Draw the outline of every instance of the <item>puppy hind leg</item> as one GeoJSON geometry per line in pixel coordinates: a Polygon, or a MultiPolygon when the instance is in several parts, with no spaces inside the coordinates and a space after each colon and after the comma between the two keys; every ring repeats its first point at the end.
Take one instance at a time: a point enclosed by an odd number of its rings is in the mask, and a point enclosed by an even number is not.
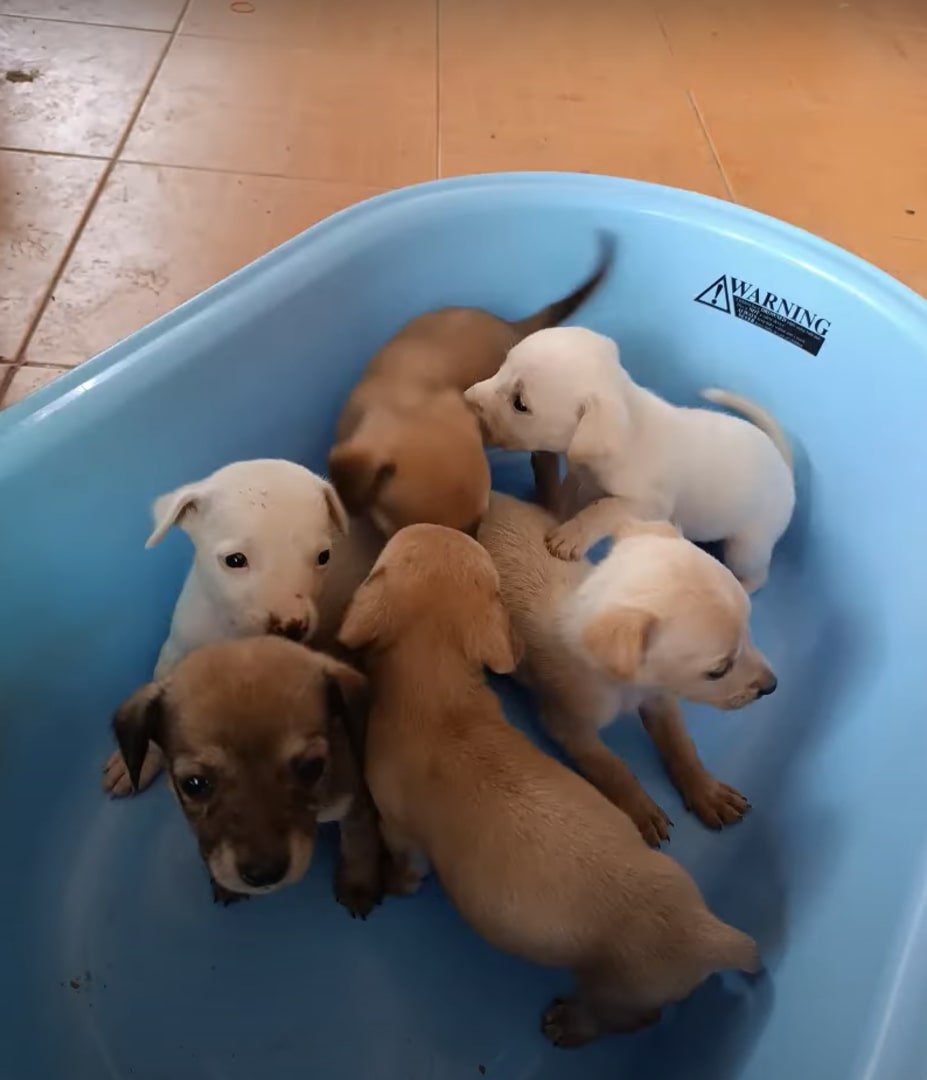
{"type": "Polygon", "coordinates": [[[760,589],[767,581],[774,543],[766,532],[753,528],[749,528],[724,540],[723,551],[724,563],[738,579],[747,593],[752,593],[760,589]]]}
{"type": "Polygon", "coordinates": [[[552,708],[544,708],[542,712],[542,722],[549,735],[573,761],[578,771],[611,802],[630,817],[647,843],[655,848],[668,839],[672,822],[661,808],[648,795],[629,767],[602,742],[595,724],[552,708]]]}
{"type": "Polygon", "coordinates": [[[542,1032],[556,1047],[569,1048],[581,1046],[604,1035],[614,1033],[632,1033],[658,1023],[662,1008],[636,1003],[623,982],[615,979],[611,971],[578,972],[578,993],[572,997],[554,1000],[542,1015],[542,1032]]]}
{"type": "Polygon", "coordinates": [[[388,851],[389,856],[385,887],[387,893],[394,895],[411,895],[418,891],[430,869],[428,859],[418,846],[397,827],[381,819],[380,830],[388,851]]]}

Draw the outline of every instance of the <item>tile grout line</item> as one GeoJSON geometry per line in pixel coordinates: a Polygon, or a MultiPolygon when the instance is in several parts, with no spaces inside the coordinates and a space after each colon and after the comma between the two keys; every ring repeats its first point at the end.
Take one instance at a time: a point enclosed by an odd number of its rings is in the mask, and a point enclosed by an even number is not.
{"type": "Polygon", "coordinates": [[[173,43],[192,0],[184,0],[182,8],[149,77],[142,88],[137,101],[106,165],[79,219],[75,229],[30,322],[10,368],[0,383],[0,407],[18,371],[25,364],[25,354],[46,311],[54,292],[58,285],[94,210],[128,140],[140,113],[173,43]]]}
{"type": "Polygon", "coordinates": [[[686,93],[692,108],[713,158],[729,198],[735,205],[738,201],[734,193],[733,188],[721,161],[720,156],[708,129],[707,125],[692,91],[687,89],[686,93]]]}
{"type": "Polygon", "coordinates": [[[435,68],[436,80],[436,95],[435,102],[436,108],[435,131],[435,178],[439,179],[441,175],[441,132],[442,128],[441,119],[441,0],[435,0],[435,36],[436,58],[435,68]]]}
{"type": "Polygon", "coordinates": [[[6,153],[27,154],[43,157],[50,157],[105,162],[109,160],[109,155],[98,155],[75,152],[61,152],[42,149],[32,149],[20,146],[8,146],[0,144],[0,152],[6,153]]]}
{"type": "Polygon", "coordinates": [[[0,17],[30,21],[37,21],[59,25],[88,27],[104,29],[115,29],[148,33],[171,34],[171,30],[163,28],[135,26],[129,26],[116,23],[92,22],[76,19],[65,19],[20,12],[0,12],[0,17]]]}

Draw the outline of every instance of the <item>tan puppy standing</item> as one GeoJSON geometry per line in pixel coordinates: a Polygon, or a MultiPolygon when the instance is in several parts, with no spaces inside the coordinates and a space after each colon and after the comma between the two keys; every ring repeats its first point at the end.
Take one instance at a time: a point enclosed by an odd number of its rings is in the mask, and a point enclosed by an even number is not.
{"type": "Polygon", "coordinates": [[[474,532],[489,499],[490,477],[477,422],[463,399],[463,390],[495,373],[511,347],[535,331],[558,324],[574,313],[605,279],[613,261],[613,240],[603,235],[600,259],[592,275],[571,294],[516,323],[477,309],[450,308],[428,313],[412,320],[376,354],[344,406],[329,459],[329,475],[350,514],[367,513],[386,536],[409,523],[429,522],[474,532]]]}
{"type": "Polygon", "coordinates": [[[349,608],[340,636],[347,647],[364,649],[372,697],[366,748],[367,777],[395,863],[393,890],[414,892],[430,862],[457,909],[476,930],[497,947],[540,964],[573,969],[579,986],[575,997],[555,1001],[543,1016],[543,1033],[558,1046],[577,1046],[607,1032],[631,1030],[656,1020],[663,1005],[683,999],[711,973],[728,968],[756,971],[760,963],[754,940],[711,915],[691,877],[671,859],[648,848],[631,821],[584,780],[542,752],[505,720],[498,700],[485,683],[483,666],[504,674],[516,667],[509,622],[499,596],[499,579],[485,550],[461,532],[420,524],[400,531],[389,543],[349,608]]]}
{"type": "Polygon", "coordinates": [[[623,762],[602,743],[599,731],[621,713],[638,712],[686,806],[711,828],[738,822],[749,806],[745,796],[715,778],[703,765],[685,727],[676,696],[726,709],[737,709],[776,689],[776,677],[749,637],[749,598],[729,570],[681,536],[670,524],[627,521],[610,554],[595,568],[587,561],[566,562],[551,556],[544,541],[557,520],[540,507],[494,492],[478,535],[499,571],[503,601],[526,650],[517,675],[540,694],[542,725],[592,783],[635,821],[647,841],[655,845],[668,838],[671,822],[623,762]]]}

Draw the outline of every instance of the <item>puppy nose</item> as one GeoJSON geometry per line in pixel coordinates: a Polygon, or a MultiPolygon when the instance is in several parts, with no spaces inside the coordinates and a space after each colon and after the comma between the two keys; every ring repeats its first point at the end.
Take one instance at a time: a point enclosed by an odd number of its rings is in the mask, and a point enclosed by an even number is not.
{"type": "Polygon", "coordinates": [[[300,642],[306,637],[309,627],[308,620],[292,619],[284,623],[276,615],[271,615],[267,622],[267,629],[268,633],[282,636],[293,641],[300,642]]]}
{"type": "Polygon", "coordinates": [[[257,888],[266,887],[277,884],[283,879],[289,868],[289,858],[272,857],[252,858],[238,864],[238,873],[244,883],[250,887],[257,888]]]}
{"type": "Polygon", "coordinates": [[[773,694],[777,688],[778,681],[775,675],[771,675],[766,683],[759,686],[757,693],[757,698],[761,698],[773,694]]]}

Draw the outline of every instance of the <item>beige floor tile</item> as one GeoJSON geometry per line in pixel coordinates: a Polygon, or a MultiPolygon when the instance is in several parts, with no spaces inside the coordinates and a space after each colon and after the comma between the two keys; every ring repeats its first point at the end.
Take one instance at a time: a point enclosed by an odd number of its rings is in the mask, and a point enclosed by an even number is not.
{"type": "Polygon", "coordinates": [[[269,178],[140,165],[117,165],[81,238],[26,354],[29,361],[54,364],[77,364],[144,325],[328,214],[375,193],[373,189],[356,185],[269,178]]]}
{"type": "MultiPolygon", "coordinates": [[[[37,367],[28,365],[20,368],[16,371],[0,403],[0,408],[4,408],[21,400],[33,392],[53,381],[67,370],[63,368],[37,367]]],[[[9,365],[0,365],[0,388],[6,383],[5,377],[9,369],[9,365]]]]}
{"type": "Polygon", "coordinates": [[[108,25],[140,29],[172,30],[183,7],[184,0],[0,0],[0,14],[18,15],[74,22],[108,25]]]}
{"type": "Polygon", "coordinates": [[[0,151],[0,358],[14,358],[73,234],[104,166],[104,162],[0,151]]]}
{"type": "Polygon", "coordinates": [[[440,170],[442,175],[508,169],[563,169],[631,176],[722,195],[726,193],[703,131],[676,71],[658,22],[645,3],[586,3],[581,16],[558,0],[443,0],[441,13],[440,100],[440,170]]]}
{"type": "Polygon", "coordinates": [[[4,70],[0,78],[0,146],[56,152],[108,155],[112,152],[135,107],[140,94],[168,38],[157,32],[119,29],[42,20],[0,17],[0,53],[4,70]]]}
{"type": "Polygon", "coordinates": [[[126,147],[126,160],[307,178],[345,180],[389,187],[434,177],[436,128],[435,35],[433,0],[338,5],[307,1],[306,8],[316,12],[313,32],[300,39],[294,31],[293,45],[180,35],[174,42],[126,147]],[[330,8],[342,14],[322,14],[330,8]]]}

